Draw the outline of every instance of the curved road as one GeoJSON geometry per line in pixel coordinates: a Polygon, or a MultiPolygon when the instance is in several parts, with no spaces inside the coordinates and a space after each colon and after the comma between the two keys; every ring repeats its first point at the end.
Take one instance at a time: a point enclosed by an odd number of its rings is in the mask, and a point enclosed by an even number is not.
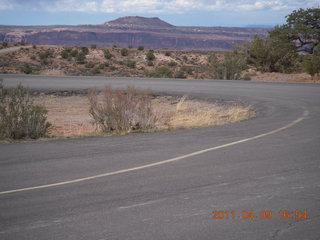
{"type": "Polygon", "coordinates": [[[20,82],[34,89],[53,90],[76,90],[94,87],[102,88],[106,83],[118,87],[129,84],[171,94],[181,94],[208,99],[219,99],[240,100],[254,105],[258,112],[256,118],[232,125],[146,134],[134,134],[122,136],[21,143],[0,145],[0,239],[122,239],[200,239],[319,239],[320,229],[320,86],[315,84],[258,83],[238,81],[216,81],[157,79],[139,79],[88,77],[60,77],[0,75],[4,80],[5,85],[12,86],[20,82]],[[222,211],[216,217],[221,219],[212,219],[214,211],[222,211]]]}

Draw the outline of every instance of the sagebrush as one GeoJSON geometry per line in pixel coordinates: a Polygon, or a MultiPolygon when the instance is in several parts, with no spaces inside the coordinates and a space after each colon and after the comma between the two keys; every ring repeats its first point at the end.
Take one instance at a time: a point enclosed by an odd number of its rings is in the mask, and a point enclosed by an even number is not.
{"type": "Polygon", "coordinates": [[[0,139],[23,139],[27,138],[36,139],[45,136],[51,124],[47,122],[47,110],[42,106],[34,104],[28,89],[24,87],[20,84],[17,87],[5,89],[3,85],[2,80],[0,80],[0,139]]]}
{"type": "Polygon", "coordinates": [[[125,89],[114,89],[110,86],[106,86],[101,96],[97,90],[93,89],[89,91],[88,98],[90,105],[90,114],[93,119],[93,122],[96,127],[104,132],[129,132],[135,130],[145,130],[154,128],[156,123],[156,118],[152,108],[151,96],[146,92],[138,90],[135,87],[129,86],[125,89]]]}

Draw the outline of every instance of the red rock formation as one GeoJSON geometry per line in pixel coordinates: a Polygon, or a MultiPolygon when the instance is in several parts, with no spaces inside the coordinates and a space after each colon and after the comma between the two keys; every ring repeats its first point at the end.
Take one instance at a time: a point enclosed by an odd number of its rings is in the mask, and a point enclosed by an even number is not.
{"type": "Polygon", "coordinates": [[[26,27],[16,26],[12,27],[8,26],[0,26],[0,41],[7,41],[16,42],[25,41],[30,43],[41,44],[80,46],[95,44],[102,46],[110,46],[115,45],[123,47],[130,45],[136,47],[142,45],[148,48],[196,49],[221,50],[229,49],[236,43],[250,40],[256,34],[264,36],[271,29],[261,28],[241,28],[219,27],[179,27],[171,25],[157,18],[129,17],[125,17],[99,25],[58,26],[34,26],[26,27]]]}

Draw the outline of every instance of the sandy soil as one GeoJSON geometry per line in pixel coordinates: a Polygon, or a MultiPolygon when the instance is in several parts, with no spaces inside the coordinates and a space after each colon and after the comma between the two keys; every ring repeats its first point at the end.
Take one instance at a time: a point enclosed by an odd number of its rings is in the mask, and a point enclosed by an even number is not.
{"type": "Polygon", "coordinates": [[[266,73],[256,72],[254,76],[251,77],[252,82],[253,81],[266,82],[316,82],[320,83],[320,76],[315,76],[313,79],[309,74],[305,73],[294,73],[290,74],[278,73],[272,72],[274,73],[266,73]]]}

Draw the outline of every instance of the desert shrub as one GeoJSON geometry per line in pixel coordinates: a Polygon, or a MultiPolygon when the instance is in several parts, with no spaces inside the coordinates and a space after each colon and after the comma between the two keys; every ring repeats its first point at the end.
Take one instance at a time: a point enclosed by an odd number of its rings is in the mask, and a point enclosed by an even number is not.
{"type": "Polygon", "coordinates": [[[118,69],[117,68],[116,66],[112,66],[112,64],[109,68],[110,71],[114,71],[118,69]]]}
{"type": "Polygon", "coordinates": [[[110,60],[113,56],[108,49],[105,49],[104,52],[104,57],[109,60],[109,58],[110,60]]]}
{"type": "Polygon", "coordinates": [[[289,73],[296,69],[297,59],[297,55],[294,44],[290,42],[289,43],[284,41],[280,38],[274,36],[263,39],[256,36],[252,42],[248,50],[248,55],[247,62],[250,64],[255,66],[258,70],[266,72],[282,72],[289,73]]]}
{"type": "Polygon", "coordinates": [[[245,73],[242,77],[241,79],[243,80],[247,80],[247,81],[251,80],[252,74],[248,73],[245,73]]]}
{"type": "Polygon", "coordinates": [[[89,54],[89,50],[88,47],[80,47],[80,51],[84,54],[86,55],[89,54]]]}
{"type": "Polygon", "coordinates": [[[317,74],[319,75],[320,71],[320,52],[318,51],[314,51],[312,55],[308,55],[304,56],[303,63],[303,67],[305,71],[313,77],[317,74]]]}
{"type": "Polygon", "coordinates": [[[40,59],[40,64],[43,66],[45,66],[49,64],[49,63],[48,59],[40,59]]]}
{"type": "Polygon", "coordinates": [[[88,95],[90,106],[90,114],[93,119],[93,122],[96,127],[104,132],[129,132],[133,130],[141,130],[150,129],[155,127],[156,119],[152,109],[151,98],[146,92],[140,91],[133,87],[128,87],[125,89],[118,89],[114,90],[109,86],[104,89],[103,96],[99,100],[99,93],[95,90],[91,90],[88,95]]]}
{"type": "Polygon", "coordinates": [[[140,51],[143,51],[144,50],[144,46],[138,46],[138,48],[136,48],[140,51]]]}
{"type": "Polygon", "coordinates": [[[91,44],[90,47],[92,49],[96,49],[97,47],[97,45],[95,44],[91,44]]]}
{"type": "Polygon", "coordinates": [[[126,62],[125,60],[125,65],[130,68],[136,68],[136,62],[132,60],[127,60],[126,62]]]}
{"type": "Polygon", "coordinates": [[[128,49],[124,48],[123,48],[120,50],[121,56],[128,56],[129,52],[128,49]]]}
{"type": "Polygon", "coordinates": [[[237,80],[241,78],[241,72],[247,68],[246,59],[243,55],[235,50],[231,51],[224,54],[224,58],[221,62],[216,55],[213,55],[209,57],[209,62],[211,65],[214,76],[216,79],[237,80]]]}
{"type": "Polygon", "coordinates": [[[96,65],[92,62],[87,62],[85,65],[86,68],[92,68],[96,65]]]}
{"type": "Polygon", "coordinates": [[[163,55],[167,56],[171,56],[171,52],[169,51],[165,51],[165,54],[163,55]]]}
{"type": "Polygon", "coordinates": [[[98,68],[101,70],[109,66],[109,63],[102,63],[98,65],[98,68]]]}
{"type": "Polygon", "coordinates": [[[166,67],[157,67],[154,71],[150,72],[149,75],[150,77],[163,78],[172,78],[173,74],[172,70],[166,67]]]}
{"type": "Polygon", "coordinates": [[[154,66],[154,65],[153,61],[148,61],[147,64],[147,66],[154,66]]]}
{"type": "Polygon", "coordinates": [[[91,74],[99,74],[100,72],[99,66],[97,66],[95,67],[90,70],[91,74]]]}
{"type": "Polygon", "coordinates": [[[176,78],[186,78],[185,73],[182,71],[177,71],[174,76],[176,78]]]}
{"type": "Polygon", "coordinates": [[[4,48],[8,47],[8,43],[7,42],[3,42],[2,45],[4,48]]]}
{"type": "Polygon", "coordinates": [[[154,50],[153,52],[153,50],[149,50],[146,55],[146,59],[149,61],[151,61],[155,60],[154,50]]]}
{"type": "Polygon", "coordinates": [[[168,64],[169,67],[176,67],[177,65],[178,64],[174,61],[170,61],[168,64]]]}
{"type": "Polygon", "coordinates": [[[67,59],[69,56],[69,52],[65,49],[63,49],[60,53],[60,54],[63,59],[67,59]]]}
{"type": "Polygon", "coordinates": [[[41,52],[38,54],[40,59],[42,59],[40,60],[46,59],[50,57],[52,57],[53,54],[51,50],[50,52],[49,48],[48,50],[41,52]]]}
{"type": "Polygon", "coordinates": [[[78,52],[75,58],[76,62],[80,64],[81,64],[85,63],[86,55],[82,52],[78,52]]]}
{"type": "Polygon", "coordinates": [[[78,53],[79,53],[77,49],[72,49],[74,50],[71,50],[70,54],[72,57],[76,57],[78,53]]]}
{"type": "Polygon", "coordinates": [[[193,68],[190,66],[184,66],[186,65],[182,66],[180,70],[188,74],[192,74],[193,72],[193,68]]]}
{"type": "Polygon", "coordinates": [[[47,121],[47,111],[44,107],[34,104],[30,96],[28,89],[20,85],[14,88],[5,89],[3,85],[0,79],[0,139],[22,139],[27,138],[36,139],[45,135],[50,125],[47,121]]]}
{"type": "Polygon", "coordinates": [[[30,64],[26,63],[24,63],[21,68],[21,71],[26,74],[31,74],[33,70],[30,64]]]}

